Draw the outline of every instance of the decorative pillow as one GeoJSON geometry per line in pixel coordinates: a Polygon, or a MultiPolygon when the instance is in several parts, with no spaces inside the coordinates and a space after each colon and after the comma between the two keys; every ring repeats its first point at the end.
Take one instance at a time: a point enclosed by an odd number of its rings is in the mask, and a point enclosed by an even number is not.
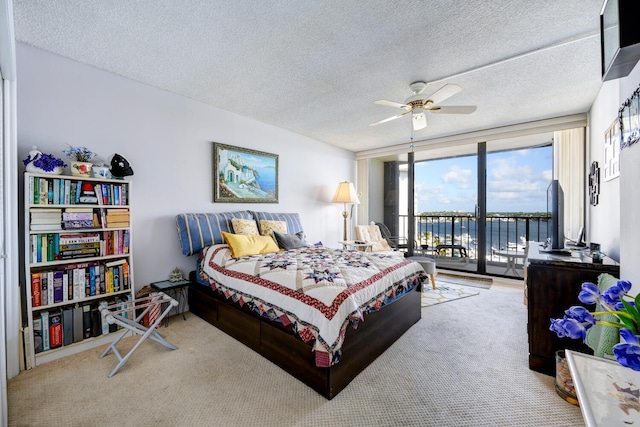
{"type": "Polygon", "coordinates": [[[242,219],[238,218],[233,218],[232,220],[233,230],[235,234],[248,235],[260,235],[255,220],[242,219]]]}
{"type": "Polygon", "coordinates": [[[274,230],[273,234],[277,242],[279,247],[285,250],[297,249],[308,246],[308,245],[304,238],[304,234],[300,232],[295,234],[285,234],[274,230]]]}
{"type": "Polygon", "coordinates": [[[259,223],[261,234],[263,236],[272,236],[274,231],[276,231],[285,234],[287,233],[287,223],[284,221],[260,220],[259,223]]]}
{"type": "Polygon", "coordinates": [[[180,241],[182,252],[185,256],[189,256],[199,252],[204,248],[216,244],[222,244],[224,241],[221,232],[229,232],[233,231],[232,218],[253,219],[253,214],[249,211],[236,211],[234,212],[210,213],[190,213],[180,214],[176,216],[176,223],[180,241]]]}
{"type": "Polygon", "coordinates": [[[229,246],[233,257],[238,258],[244,256],[278,252],[280,249],[271,237],[265,236],[243,235],[222,232],[223,237],[229,246]]]}
{"type": "MultiPolygon", "coordinates": [[[[254,217],[258,223],[260,228],[259,220],[266,220],[285,221],[287,224],[287,230],[285,233],[293,234],[299,232],[304,231],[299,214],[297,213],[283,213],[261,212],[253,212],[254,217]]],[[[261,229],[261,234],[265,235],[264,234],[261,229]]]]}

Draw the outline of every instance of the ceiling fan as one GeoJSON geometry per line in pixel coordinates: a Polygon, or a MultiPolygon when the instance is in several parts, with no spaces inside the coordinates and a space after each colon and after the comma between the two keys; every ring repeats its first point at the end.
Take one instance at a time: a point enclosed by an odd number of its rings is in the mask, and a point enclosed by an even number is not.
{"type": "Polygon", "coordinates": [[[369,124],[372,126],[391,121],[412,113],[413,130],[419,130],[425,128],[427,124],[425,112],[448,114],[469,114],[474,112],[478,108],[475,106],[438,106],[440,103],[461,91],[460,86],[453,84],[447,84],[431,95],[424,95],[422,93],[426,87],[426,83],[422,81],[417,81],[410,84],[410,87],[414,94],[401,103],[384,100],[380,100],[374,101],[375,104],[389,106],[404,109],[403,113],[369,124]]]}

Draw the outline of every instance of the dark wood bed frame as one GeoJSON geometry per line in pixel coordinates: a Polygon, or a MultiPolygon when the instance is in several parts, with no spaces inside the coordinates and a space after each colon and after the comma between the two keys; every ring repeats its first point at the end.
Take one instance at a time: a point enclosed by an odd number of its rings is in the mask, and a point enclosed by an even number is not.
{"type": "Polygon", "coordinates": [[[356,329],[348,325],[339,363],[327,368],[316,368],[312,343],[306,343],[294,335],[291,328],[265,318],[247,308],[237,305],[209,287],[196,283],[195,271],[190,273],[189,298],[189,310],[209,323],[246,345],[283,369],[328,399],[332,399],[361,372],[421,318],[420,285],[399,299],[375,312],[369,313],[356,329]]]}

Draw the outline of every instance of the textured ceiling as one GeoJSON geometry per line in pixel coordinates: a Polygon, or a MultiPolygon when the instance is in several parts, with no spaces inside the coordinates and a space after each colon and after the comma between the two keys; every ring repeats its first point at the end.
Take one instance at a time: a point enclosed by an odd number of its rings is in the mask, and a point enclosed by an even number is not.
{"type": "Polygon", "coordinates": [[[16,40],[96,67],[325,142],[356,151],[407,142],[412,130],[408,116],[370,128],[369,123],[400,113],[393,108],[372,104],[377,98],[401,102],[412,94],[408,84],[419,79],[428,83],[425,93],[434,92],[446,83],[455,83],[463,89],[441,105],[477,105],[477,111],[470,115],[428,114],[428,127],[413,134],[419,140],[588,111],[600,87],[599,15],[603,0],[421,0],[370,0],[364,1],[341,0],[247,0],[225,1],[195,0],[13,0],[16,40]]]}

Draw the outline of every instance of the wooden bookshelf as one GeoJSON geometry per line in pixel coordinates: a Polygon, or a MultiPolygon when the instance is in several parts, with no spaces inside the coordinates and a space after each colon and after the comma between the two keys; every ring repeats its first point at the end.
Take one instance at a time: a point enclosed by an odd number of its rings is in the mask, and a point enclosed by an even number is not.
{"type": "Polygon", "coordinates": [[[130,207],[131,181],[102,179],[74,176],[24,173],[24,227],[25,307],[26,317],[23,327],[25,369],[110,342],[117,338],[113,325],[109,325],[101,319],[98,309],[99,304],[125,304],[134,299],[134,280],[132,265],[130,207]],[[46,327],[43,323],[47,317],[59,325],[46,327]],[[58,347],[52,348],[52,344],[61,343],[58,347]]]}

